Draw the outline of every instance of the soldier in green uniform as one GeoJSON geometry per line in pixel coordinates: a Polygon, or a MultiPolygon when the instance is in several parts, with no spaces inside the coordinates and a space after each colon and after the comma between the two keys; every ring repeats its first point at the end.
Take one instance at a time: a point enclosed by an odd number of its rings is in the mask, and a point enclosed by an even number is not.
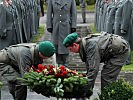
{"type": "Polygon", "coordinates": [[[100,36],[93,36],[93,35],[86,37],[82,38],[78,38],[78,35],[75,33],[70,34],[65,38],[63,42],[64,46],[65,46],[71,51],[69,52],[79,53],[82,60],[82,61],[86,63],[86,65],[87,73],[86,73],[88,78],[90,79],[88,83],[88,88],[90,88],[90,89],[94,87],[95,80],[97,76],[98,70],[99,72],[99,67],[100,63],[104,63],[103,69],[101,73],[101,88],[105,87],[107,84],[112,82],[116,80],[119,73],[123,65],[128,57],[130,50],[128,43],[121,36],[110,34],[103,32],[102,33],[100,36]]]}
{"type": "Polygon", "coordinates": [[[86,23],[86,4],[87,6],[86,0],[80,0],[80,8],[81,6],[82,15],[83,23],[86,23]]]}
{"type": "Polygon", "coordinates": [[[15,28],[13,22],[14,22],[13,17],[13,15],[11,11],[12,10],[9,4],[7,6],[7,2],[4,0],[0,0],[0,50],[3,49],[3,48],[16,43],[16,39],[15,35],[16,37],[15,28]]]}
{"type": "Polygon", "coordinates": [[[44,6],[44,0],[40,0],[41,13],[43,17],[44,15],[44,9],[43,4],[44,6]]]}
{"type": "Polygon", "coordinates": [[[21,77],[23,76],[25,72],[29,71],[32,65],[37,66],[37,65],[42,63],[44,59],[46,59],[52,56],[55,52],[55,48],[51,42],[47,41],[44,41],[37,44],[35,43],[29,43],[13,45],[0,51],[0,75],[6,79],[8,83],[10,93],[11,93],[14,99],[15,100],[26,100],[27,94],[27,87],[20,84],[16,79],[17,77],[21,77]]]}
{"type": "MultiPolygon", "coordinates": [[[[130,27],[131,19],[132,7],[132,3],[131,2],[133,1],[129,0],[123,0],[125,1],[121,1],[117,2],[120,4],[118,4],[115,16],[114,33],[115,34],[122,36],[123,38],[129,42],[131,49],[132,47],[131,43],[132,39],[132,35],[131,37],[132,32],[130,31],[131,25],[130,27]],[[124,15],[125,14],[127,15],[124,15]]],[[[131,55],[129,55],[129,57],[126,62],[127,66],[129,64],[131,64],[131,55]]]]}
{"type": "Polygon", "coordinates": [[[56,63],[59,65],[63,65],[68,66],[69,62],[69,53],[68,49],[64,47],[62,43],[65,37],[70,33],[76,32],[77,15],[76,10],[76,4],[75,0],[48,0],[47,11],[47,24],[46,22],[47,31],[51,33],[51,35],[52,41],[56,49],[56,63]]]}

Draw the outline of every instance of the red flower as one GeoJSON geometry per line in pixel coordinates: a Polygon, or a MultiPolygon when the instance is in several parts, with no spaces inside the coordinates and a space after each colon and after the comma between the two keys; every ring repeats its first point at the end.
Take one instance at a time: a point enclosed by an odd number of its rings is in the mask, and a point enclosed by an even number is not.
{"type": "Polygon", "coordinates": [[[48,71],[49,76],[50,75],[54,75],[54,73],[55,73],[53,69],[52,69],[48,71]]]}
{"type": "Polygon", "coordinates": [[[53,69],[53,66],[52,65],[48,66],[51,68],[49,69],[53,69]]]}
{"type": "Polygon", "coordinates": [[[38,70],[42,71],[42,70],[46,68],[41,64],[38,64],[38,70]]]}
{"type": "Polygon", "coordinates": [[[64,72],[61,74],[66,75],[69,73],[67,71],[62,71],[64,72]]]}
{"type": "Polygon", "coordinates": [[[61,75],[62,74],[58,73],[53,76],[57,77],[61,77],[61,75]]]}
{"type": "Polygon", "coordinates": [[[54,68],[54,66],[52,65],[46,65],[46,67],[48,71],[54,68]]]}
{"type": "Polygon", "coordinates": [[[65,66],[60,66],[61,71],[62,70],[65,70],[65,66]]]}
{"type": "Polygon", "coordinates": [[[63,71],[61,75],[62,79],[63,78],[67,77],[68,72],[67,71],[63,71]]]}

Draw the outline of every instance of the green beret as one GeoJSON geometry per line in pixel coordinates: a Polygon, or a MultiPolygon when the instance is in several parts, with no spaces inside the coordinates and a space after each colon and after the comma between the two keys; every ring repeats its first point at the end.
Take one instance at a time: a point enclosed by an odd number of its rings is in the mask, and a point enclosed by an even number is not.
{"type": "Polygon", "coordinates": [[[39,48],[38,46],[39,53],[40,51],[42,55],[46,57],[48,57],[52,56],[55,52],[55,48],[53,44],[49,41],[44,41],[39,43],[39,48]]]}
{"type": "Polygon", "coordinates": [[[64,38],[63,45],[67,47],[72,45],[76,40],[78,37],[77,33],[73,33],[69,34],[65,39],[64,38]]]}

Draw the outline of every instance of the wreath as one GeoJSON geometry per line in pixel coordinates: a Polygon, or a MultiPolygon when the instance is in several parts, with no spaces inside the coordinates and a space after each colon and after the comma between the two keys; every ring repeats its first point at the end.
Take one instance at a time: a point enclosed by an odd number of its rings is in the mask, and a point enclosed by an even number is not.
{"type": "Polygon", "coordinates": [[[41,94],[48,97],[51,96],[58,97],[77,98],[90,97],[92,95],[92,91],[88,89],[88,84],[87,84],[89,80],[84,73],[83,75],[75,70],[71,70],[67,68],[64,66],[57,67],[52,65],[44,65],[40,64],[39,63],[38,68],[35,68],[33,65],[29,72],[26,72],[22,78],[18,78],[18,80],[23,84],[21,85],[25,85],[29,87],[34,91],[39,94],[41,94]]]}

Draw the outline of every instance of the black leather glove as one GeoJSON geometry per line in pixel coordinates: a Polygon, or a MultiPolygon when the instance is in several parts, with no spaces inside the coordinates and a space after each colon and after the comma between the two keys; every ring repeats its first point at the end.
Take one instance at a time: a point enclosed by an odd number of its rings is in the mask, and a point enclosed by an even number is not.
{"type": "Polygon", "coordinates": [[[41,92],[40,87],[39,85],[34,85],[32,89],[34,91],[38,94],[42,93],[41,92]]]}
{"type": "Polygon", "coordinates": [[[71,28],[71,33],[72,33],[76,32],[76,28],[71,28]]]}
{"type": "Polygon", "coordinates": [[[92,92],[94,91],[90,90],[89,89],[90,86],[87,84],[85,85],[80,88],[79,89],[80,92],[77,94],[83,97],[88,97],[88,98],[94,93],[92,92]]]}
{"type": "Polygon", "coordinates": [[[0,37],[1,39],[5,39],[7,37],[7,33],[5,29],[3,32],[0,32],[0,37]]]}
{"type": "Polygon", "coordinates": [[[51,33],[53,32],[53,28],[48,28],[47,31],[51,33]]]}

